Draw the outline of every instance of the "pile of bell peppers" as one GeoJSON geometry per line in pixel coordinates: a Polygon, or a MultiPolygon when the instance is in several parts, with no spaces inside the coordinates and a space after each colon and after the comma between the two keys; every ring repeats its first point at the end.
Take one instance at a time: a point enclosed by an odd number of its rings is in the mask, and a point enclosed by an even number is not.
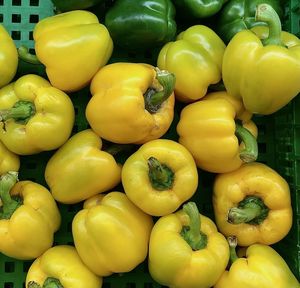
{"type": "Polygon", "coordinates": [[[0,111],[0,253],[19,261],[32,261],[25,278],[26,288],[100,288],[110,275],[128,273],[144,262],[154,283],[173,288],[274,288],[300,288],[300,283],[286,262],[271,245],[282,241],[290,232],[294,218],[289,183],[276,170],[259,161],[258,128],[255,122],[256,117],[268,117],[290,103],[300,92],[300,38],[282,29],[283,3],[275,0],[181,1],[161,0],[69,1],[53,0],[56,14],[40,20],[33,29],[34,54],[24,45],[17,47],[4,26],[0,24],[0,111]],[[44,179],[22,179],[22,159],[45,154],[49,155],[43,173],[44,179]],[[81,205],[76,211],[69,230],[73,243],[55,243],[55,236],[65,221],[61,206],[81,205]],[[211,174],[213,181],[210,186],[213,215],[204,215],[198,197],[205,192],[200,180],[206,173],[211,174]],[[73,97],[84,89],[89,89],[85,110],[86,129],[75,130],[78,119],[73,97]],[[119,52],[139,55],[150,51],[155,58],[132,62],[115,57],[119,52]],[[18,69],[20,61],[30,63],[34,71],[23,76],[18,69]],[[35,73],[33,67],[44,67],[44,77],[35,73]]]}

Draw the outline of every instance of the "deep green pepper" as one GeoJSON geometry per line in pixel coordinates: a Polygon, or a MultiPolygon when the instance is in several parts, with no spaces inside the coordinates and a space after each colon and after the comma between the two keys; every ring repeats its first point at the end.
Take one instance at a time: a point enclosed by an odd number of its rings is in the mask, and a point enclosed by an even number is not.
{"type": "Polygon", "coordinates": [[[52,0],[52,2],[56,8],[58,12],[64,12],[68,11],[81,9],[85,9],[89,8],[98,4],[104,3],[105,0],[62,0],[52,0]]]}
{"type": "Polygon", "coordinates": [[[232,37],[239,31],[249,29],[255,26],[267,25],[265,22],[255,21],[255,16],[256,6],[259,4],[264,3],[268,4],[274,8],[281,19],[283,15],[283,10],[280,3],[280,0],[232,0],[226,3],[217,16],[218,19],[216,31],[225,43],[228,44],[232,37]]]}
{"type": "Polygon", "coordinates": [[[222,7],[224,3],[228,1],[229,0],[172,0],[176,8],[176,11],[180,11],[180,15],[178,12],[178,17],[185,18],[187,17],[192,18],[206,18],[214,15],[221,10],[222,7]]]}
{"type": "Polygon", "coordinates": [[[175,8],[171,0],[121,0],[117,0],[107,12],[105,18],[105,25],[109,31],[115,45],[128,50],[143,50],[147,48],[152,48],[160,46],[174,39],[177,31],[177,26],[175,20],[175,8]]]}

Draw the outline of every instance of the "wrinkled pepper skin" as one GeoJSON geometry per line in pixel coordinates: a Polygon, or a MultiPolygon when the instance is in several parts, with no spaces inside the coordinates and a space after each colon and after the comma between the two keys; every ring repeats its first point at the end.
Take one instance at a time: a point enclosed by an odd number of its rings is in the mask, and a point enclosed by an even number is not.
{"type": "Polygon", "coordinates": [[[28,74],[21,77],[14,82],[0,89],[0,141],[11,151],[20,155],[27,155],[36,154],[43,151],[48,151],[56,149],[66,142],[69,137],[70,137],[74,122],[75,114],[72,102],[68,95],[53,86],[45,79],[37,75],[28,74]]]}
{"type": "Polygon", "coordinates": [[[120,62],[107,65],[98,72],[93,79],[91,85],[91,91],[92,97],[88,103],[86,109],[86,117],[92,129],[102,138],[115,143],[126,144],[130,143],[141,144],[151,140],[159,138],[165,134],[169,128],[173,120],[175,99],[173,91],[173,86],[174,80],[169,81],[169,74],[164,75],[167,79],[165,84],[160,84],[156,77],[164,71],[158,71],[153,66],[141,63],[122,63],[120,62]],[[160,93],[167,93],[164,95],[159,95],[160,101],[159,105],[155,106],[153,111],[147,105],[147,101],[153,99],[151,93],[159,94],[160,93]]]}
{"type": "Polygon", "coordinates": [[[179,17],[182,17],[182,13],[185,17],[194,18],[206,18],[214,15],[220,11],[223,5],[228,0],[173,0],[175,6],[179,17]]]}
{"type": "Polygon", "coordinates": [[[18,171],[20,167],[20,159],[18,155],[10,151],[6,148],[2,142],[0,142],[0,175],[10,171],[18,171]]]}
{"type": "Polygon", "coordinates": [[[14,42],[6,30],[3,25],[0,24],[0,41],[1,45],[0,50],[0,88],[10,83],[14,77],[16,73],[18,65],[18,56],[17,49],[14,43],[14,42]]]}
{"type": "Polygon", "coordinates": [[[195,162],[189,151],[183,146],[175,141],[164,139],[158,139],[147,142],[143,145],[125,161],[122,170],[122,183],[126,194],[132,202],[146,213],[155,216],[159,216],[166,215],[173,212],[179,208],[184,202],[192,197],[196,191],[198,184],[198,174],[195,162]],[[156,172],[159,168],[161,173],[156,172]],[[158,161],[158,163],[153,163],[153,161],[158,161]]]}
{"type": "Polygon", "coordinates": [[[192,219],[184,212],[184,208],[174,213],[164,216],[158,219],[153,228],[150,237],[148,266],[151,277],[160,284],[172,288],[209,288],[213,286],[224,272],[228,263],[229,257],[229,248],[225,237],[217,231],[215,224],[207,217],[198,213],[193,214],[199,219],[192,219]],[[192,246],[193,240],[189,243],[189,238],[184,238],[184,233],[188,233],[193,229],[196,234],[201,232],[200,239],[205,243],[198,248],[192,246]]]}
{"type": "Polygon", "coordinates": [[[106,1],[102,0],[67,0],[69,1],[61,0],[51,0],[54,5],[58,11],[63,12],[75,10],[78,10],[90,8],[98,4],[104,3],[106,1]]]}
{"type": "Polygon", "coordinates": [[[256,26],[266,26],[266,23],[262,21],[255,21],[255,17],[256,7],[258,4],[265,3],[271,5],[275,10],[278,14],[280,18],[283,16],[283,10],[279,0],[251,0],[247,1],[241,0],[232,0],[227,2],[223,7],[221,11],[218,15],[217,30],[216,30],[218,34],[227,45],[235,34],[240,31],[250,29],[256,26]]]}
{"type": "Polygon", "coordinates": [[[65,204],[72,204],[77,203],[99,193],[107,191],[117,185],[121,180],[121,168],[116,162],[112,155],[106,152],[101,150],[102,146],[102,141],[91,129],[87,129],[75,134],[61,147],[55,153],[49,160],[46,166],[45,173],[45,179],[55,200],[65,204]]]}
{"type": "Polygon", "coordinates": [[[235,120],[241,121],[244,128],[248,129],[256,138],[257,134],[257,127],[251,119],[252,114],[245,110],[240,100],[232,98],[226,91],[212,92],[206,95],[205,98],[185,106],[181,112],[179,121],[176,128],[179,136],[179,143],[186,147],[194,157],[197,167],[209,172],[218,173],[222,173],[232,171],[240,167],[246,159],[241,158],[242,151],[245,147],[243,143],[239,143],[238,137],[236,134],[237,129],[235,120]]]}
{"type": "MultiPolygon", "coordinates": [[[[232,96],[242,100],[246,109],[253,113],[265,115],[271,114],[279,110],[291,101],[300,91],[300,40],[294,35],[284,31],[281,32],[280,23],[278,16],[270,13],[271,9],[270,6],[263,5],[258,7],[270,7],[266,10],[261,9],[257,11],[268,11],[267,15],[271,14],[271,19],[276,19],[275,24],[270,24],[272,28],[269,32],[272,37],[265,38],[267,27],[254,27],[252,31],[247,30],[239,31],[232,39],[225,50],[222,69],[223,81],[226,89],[232,96]]],[[[261,16],[257,19],[264,19],[261,16]]]]}
{"type": "Polygon", "coordinates": [[[177,36],[176,41],[169,42],[163,46],[159,53],[157,61],[157,65],[160,69],[164,69],[176,75],[175,93],[176,99],[183,102],[193,102],[205,96],[209,85],[218,83],[221,79],[222,60],[225,49],[225,45],[218,35],[213,30],[206,26],[202,25],[195,25],[182,32],[177,36]]]}
{"type": "Polygon", "coordinates": [[[147,49],[161,46],[166,43],[173,40],[176,35],[177,27],[175,20],[175,9],[171,0],[134,0],[117,0],[107,12],[105,16],[105,25],[109,31],[115,45],[128,50],[136,50],[147,49]]]}
{"type": "Polygon", "coordinates": [[[101,194],[91,197],[85,201],[83,209],[76,214],[72,223],[72,230],[75,246],[82,260],[89,269],[99,276],[107,276],[116,273],[128,272],[132,270],[146,259],[148,251],[148,246],[151,230],[153,226],[153,221],[151,217],[142,211],[131,202],[125,194],[125,193],[114,191],[105,195],[101,194]]]}
{"type": "MultiPolygon", "coordinates": [[[[0,226],[0,252],[10,257],[21,260],[30,260],[38,257],[53,245],[54,233],[60,228],[61,218],[57,205],[48,189],[37,183],[30,181],[20,181],[13,185],[9,192],[11,198],[15,200],[17,198],[19,203],[16,209],[7,215],[4,206],[9,205],[13,200],[10,199],[6,200],[2,193],[4,186],[2,178],[0,185],[2,205],[1,209],[0,226]]],[[[1,177],[15,177],[13,176],[6,176],[9,174],[5,174],[1,177]]]]}
{"type": "Polygon", "coordinates": [[[300,284],[299,283],[282,257],[270,246],[262,244],[254,244],[247,248],[245,257],[236,259],[231,265],[230,270],[224,272],[217,283],[213,288],[258,288],[256,287],[265,288],[275,287],[278,288],[299,288],[300,284]]]}
{"type": "Polygon", "coordinates": [[[33,32],[33,36],[35,43],[35,50],[38,60],[45,65],[48,78],[53,86],[66,92],[70,92],[77,91],[89,84],[92,78],[100,68],[107,63],[112,53],[113,47],[113,43],[108,31],[105,26],[99,23],[97,16],[88,11],[80,10],[74,10],[42,19],[35,27],[33,32]]]}
{"type": "Polygon", "coordinates": [[[26,288],[42,288],[45,281],[48,281],[48,287],[53,287],[76,288],[82,287],[89,288],[102,288],[102,278],[95,275],[86,267],[80,258],[76,250],[73,246],[65,245],[58,245],[49,249],[34,261],[29,268],[26,278],[26,288]],[[61,286],[50,286],[50,282],[63,285],[61,286]]]}
{"type": "Polygon", "coordinates": [[[257,243],[269,245],[276,243],[285,237],[288,233],[292,225],[292,211],[289,186],[287,182],[274,170],[262,163],[251,163],[245,164],[238,169],[232,172],[217,175],[213,187],[213,207],[215,216],[215,220],[220,232],[227,236],[233,235],[237,237],[239,246],[248,246],[257,243]],[[259,201],[258,205],[255,204],[259,201]]]}

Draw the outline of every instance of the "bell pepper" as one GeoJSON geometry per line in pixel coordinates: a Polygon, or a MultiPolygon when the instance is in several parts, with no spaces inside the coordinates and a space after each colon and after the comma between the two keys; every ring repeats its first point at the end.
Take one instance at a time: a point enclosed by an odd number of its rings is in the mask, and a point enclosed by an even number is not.
{"type": "Polygon", "coordinates": [[[72,204],[77,203],[99,193],[104,192],[116,186],[121,180],[121,168],[116,162],[113,156],[107,152],[102,150],[102,140],[90,129],[86,129],[75,134],[61,147],[55,152],[46,164],[45,173],[45,179],[55,200],[67,204],[72,204]]]}
{"type": "Polygon", "coordinates": [[[257,243],[269,245],[276,243],[285,237],[288,233],[292,225],[292,210],[288,183],[274,170],[265,164],[255,162],[251,163],[245,164],[238,169],[232,172],[217,175],[214,183],[213,192],[213,207],[215,216],[215,220],[220,232],[227,236],[233,235],[237,237],[239,246],[248,246],[257,243]]]}
{"type": "Polygon", "coordinates": [[[67,0],[69,1],[61,0],[51,0],[55,7],[59,12],[64,12],[68,11],[85,9],[90,8],[98,4],[100,4],[104,3],[105,0],[67,0]]]}
{"type": "Polygon", "coordinates": [[[2,175],[7,172],[12,171],[18,171],[20,167],[20,159],[18,155],[8,150],[0,140],[0,175],[2,175]]]}
{"type": "Polygon", "coordinates": [[[150,236],[148,266],[150,274],[155,281],[164,286],[175,288],[208,288],[214,285],[225,270],[229,259],[229,251],[228,244],[225,237],[217,231],[215,224],[206,216],[199,214],[196,204],[192,202],[185,203],[182,209],[176,212],[162,217],[155,223],[150,236]]]}
{"type": "Polygon", "coordinates": [[[72,226],[72,232],[74,243],[80,257],[87,267],[98,276],[107,276],[116,273],[128,272],[132,270],[146,259],[148,251],[148,246],[151,230],[153,226],[153,221],[151,216],[146,214],[133,204],[128,198],[125,193],[114,191],[105,195],[99,194],[88,199],[84,203],[83,209],[78,212],[73,219],[72,226]]]}
{"type": "Polygon", "coordinates": [[[111,64],[105,66],[96,74],[91,83],[91,91],[92,97],[88,103],[86,109],[86,117],[92,129],[102,138],[115,143],[126,144],[133,143],[138,144],[142,144],[148,141],[159,138],[165,134],[171,125],[174,115],[174,105],[175,99],[173,91],[175,79],[173,74],[166,71],[162,71],[148,64],[140,63],[131,63],[119,62],[111,64]]]}
{"type": "Polygon", "coordinates": [[[29,268],[26,278],[26,288],[73,288],[77,287],[94,288],[102,288],[102,278],[95,275],[86,267],[80,258],[76,250],[73,246],[65,245],[58,245],[49,249],[34,261],[29,268]]]}
{"type": "Polygon", "coordinates": [[[19,78],[18,80],[0,89],[0,141],[11,151],[20,155],[29,155],[38,153],[44,151],[48,151],[56,149],[66,142],[71,134],[74,122],[75,114],[73,105],[68,95],[56,88],[51,86],[49,82],[38,75],[29,74],[19,78]]]}
{"type": "Polygon", "coordinates": [[[175,9],[171,0],[155,0],[151,1],[143,0],[117,0],[109,10],[105,13],[105,25],[109,31],[115,45],[127,50],[143,50],[160,46],[172,40],[176,36],[177,26],[175,20],[175,9]]]}
{"type": "Polygon", "coordinates": [[[218,15],[218,19],[216,27],[216,30],[218,34],[227,45],[235,34],[240,31],[250,29],[256,26],[267,26],[266,22],[262,21],[255,21],[256,5],[263,3],[268,4],[272,6],[279,16],[281,18],[283,15],[283,10],[281,4],[279,0],[250,0],[246,1],[242,0],[231,0],[226,3],[218,15]]]}
{"type": "Polygon", "coordinates": [[[108,31],[104,25],[99,23],[97,16],[91,12],[83,10],[74,10],[45,18],[39,21],[35,26],[33,32],[33,37],[35,44],[35,55],[30,54],[27,48],[23,46],[18,49],[20,58],[31,63],[42,63],[46,69],[46,73],[51,84],[55,87],[66,92],[72,92],[77,91],[89,84],[92,78],[100,68],[107,63],[112,53],[113,47],[113,43],[108,31]]]}
{"type": "Polygon", "coordinates": [[[53,236],[60,226],[61,218],[60,213],[56,204],[48,189],[37,183],[30,181],[18,181],[18,173],[10,171],[2,175],[0,179],[0,196],[1,200],[0,213],[0,252],[8,256],[21,260],[30,260],[38,257],[53,245],[53,236]]]}
{"type": "Polygon", "coordinates": [[[251,119],[252,114],[245,110],[240,100],[232,98],[226,91],[221,91],[217,92],[212,92],[206,95],[204,99],[198,101],[185,106],[181,112],[179,121],[176,128],[179,136],[178,141],[190,151],[194,158],[198,168],[211,172],[218,173],[222,173],[232,171],[238,168],[245,162],[256,161],[258,154],[258,149],[255,137],[257,136],[257,127],[251,119]]]}
{"type": "Polygon", "coordinates": [[[212,16],[216,14],[220,11],[222,7],[227,1],[228,0],[200,0],[202,1],[196,0],[173,0],[178,16],[177,14],[178,17],[189,18],[207,18],[212,16]]]}
{"type": "Polygon", "coordinates": [[[215,288],[258,288],[256,287],[265,288],[273,287],[280,288],[299,288],[300,286],[298,281],[291,271],[284,259],[270,246],[262,244],[254,244],[247,248],[245,257],[239,258],[235,250],[237,243],[236,237],[228,237],[228,241],[230,246],[230,266],[229,271],[224,272],[214,287],[215,288]]]}
{"type": "MultiPolygon", "coordinates": [[[[265,21],[269,26],[268,38],[261,38],[260,35],[256,35],[253,31],[245,30],[238,32],[230,42],[227,47],[224,54],[222,71],[224,84],[226,89],[232,96],[243,100],[246,109],[253,113],[267,115],[274,113],[290,102],[300,91],[300,41],[296,36],[285,31],[281,32],[281,25],[280,20],[276,12],[270,5],[264,4],[260,4],[257,9],[256,19],[260,21],[265,21]]],[[[262,31],[262,28],[254,31],[262,31]]]]}
{"type": "Polygon", "coordinates": [[[198,174],[196,165],[192,156],[188,150],[180,144],[172,140],[164,139],[156,139],[148,142],[144,144],[124,162],[122,173],[122,182],[125,193],[132,202],[146,213],[155,216],[159,216],[166,215],[173,212],[179,208],[184,202],[192,197],[196,191],[198,184],[198,174]]]}
{"type": "Polygon", "coordinates": [[[176,41],[169,42],[163,46],[159,53],[157,61],[157,65],[160,69],[164,69],[174,74],[176,78],[175,89],[175,96],[177,100],[184,102],[193,102],[205,96],[210,85],[218,83],[221,79],[221,75],[223,54],[225,50],[225,45],[216,33],[209,27],[202,25],[195,25],[182,32],[177,36],[176,41]]]}
{"type": "Polygon", "coordinates": [[[10,83],[14,77],[16,73],[18,65],[18,56],[17,49],[12,38],[10,36],[3,25],[1,23],[0,26],[0,41],[1,45],[0,50],[0,88],[10,83]]]}

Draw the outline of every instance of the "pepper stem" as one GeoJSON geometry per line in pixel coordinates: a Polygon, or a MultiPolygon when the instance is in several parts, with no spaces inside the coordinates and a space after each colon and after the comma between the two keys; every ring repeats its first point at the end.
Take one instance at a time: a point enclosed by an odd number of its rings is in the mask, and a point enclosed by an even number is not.
{"type": "Polygon", "coordinates": [[[144,97],[145,105],[145,109],[152,114],[157,112],[161,106],[163,102],[167,100],[169,98],[173,91],[175,86],[175,75],[165,70],[160,70],[160,69],[156,67],[156,77],[151,87],[145,92],[144,97]]]}
{"type": "Polygon", "coordinates": [[[198,250],[203,249],[207,246],[207,237],[201,230],[201,222],[198,209],[195,203],[193,202],[187,202],[189,203],[183,205],[183,210],[188,216],[190,221],[189,222],[189,226],[183,226],[181,233],[181,235],[194,251],[198,250]]]}
{"type": "Polygon", "coordinates": [[[13,214],[18,207],[22,205],[21,201],[16,200],[11,197],[10,192],[11,188],[15,185],[18,180],[18,172],[12,171],[10,171],[0,177],[0,196],[2,204],[0,208],[0,219],[10,219],[13,214]]]}
{"type": "Polygon", "coordinates": [[[0,110],[0,121],[2,122],[6,121],[10,119],[13,119],[18,122],[27,123],[31,117],[35,114],[36,110],[35,111],[35,106],[32,102],[28,101],[20,100],[16,102],[12,108],[0,110]]]}
{"type": "Polygon", "coordinates": [[[281,22],[279,16],[272,6],[264,3],[263,4],[259,4],[256,8],[255,21],[262,21],[267,23],[269,27],[269,36],[265,39],[261,40],[264,46],[269,45],[275,45],[284,46],[281,40],[281,22]]]}
{"type": "Polygon", "coordinates": [[[153,188],[160,191],[167,190],[171,188],[173,184],[174,180],[174,172],[166,165],[159,162],[159,160],[154,157],[150,157],[148,160],[148,167],[149,169],[148,174],[150,182],[153,188]]]}
{"type": "Polygon", "coordinates": [[[257,160],[258,154],[258,147],[256,139],[249,130],[244,127],[241,125],[236,123],[236,128],[235,133],[239,140],[244,143],[244,149],[241,150],[239,154],[241,160],[246,163],[252,162],[257,160]]]}
{"type": "Polygon", "coordinates": [[[57,278],[49,277],[47,277],[43,285],[44,286],[42,286],[34,281],[30,281],[28,284],[28,288],[64,288],[64,287],[61,283],[57,278]]]}
{"type": "Polygon", "coordinates": [[[250,224],[257,225],[261,223],[265,220],[268,215],[269,209],[263,202],[261,199],[255,196],[248,196],[238,204],[238,207],[234,207],[229,210],[228,215],[228,219],[227,221],[232,224],[237,224],[246,223],[250,224]]]}
{"type": "Polygon", "coordinates": [[[232,263],[239,259],[239,257],[238,257],[236,252],[237,242],[237,237],[235,236],[228,236],[227,239],[229,245],[230,253],[230,259],[231,263],[232,263]]]}
{"type": "Polygon", "coordinates": [[[24,46],[26,45],[21,45],[18,49],[18,54],[20,59],[28,63],[33,64],[42,64],[39,60],[36,55],[30,53],[28,47],[24,46]]]}

